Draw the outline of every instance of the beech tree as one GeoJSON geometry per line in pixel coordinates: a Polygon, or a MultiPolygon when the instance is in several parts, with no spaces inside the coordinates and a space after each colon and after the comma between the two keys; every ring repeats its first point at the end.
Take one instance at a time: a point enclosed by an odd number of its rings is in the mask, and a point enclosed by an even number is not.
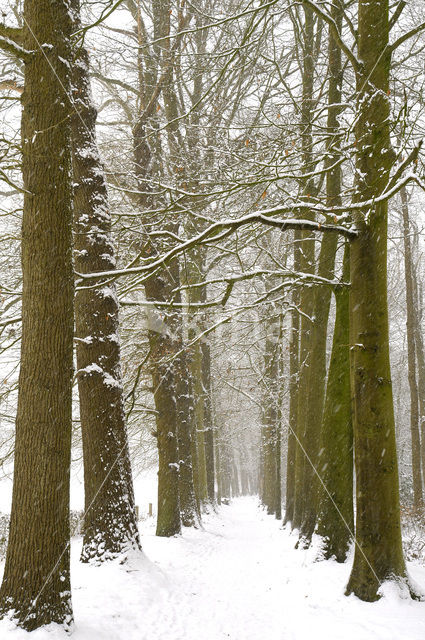
{"type": "Polygon", "coordinates": [[[321,430],[317,466],[321,482],[318,487],[318,520],[317,533],[323,537],[322,553],[326,559],[334,557],[339,563],[346,560],[354,534],[353,489],[353,438],[350,381],[349,316],[349,289],[347,285],[349,277],[349,244],[345,248],[342,276],[343,284],[335,287],[336,313],[331,357],[326,388],[326,395],[321,430]]]}
{"type": "Polygon", "coordinates": [[[402,549],[400,525],[398,471],[389,352],[389,339],[387,301],[387,230],[388,198],[382,196],[388,188],[395,158],[390,139],[389,77],[392,52],[396,44],[389,44],[390,21],[388,1],[358,1],[358,35],[357,40],[358,60],[351,57],[355,67],[357,96],[356,145],[356,190],[354,202],[368,202],[354,214],[359,236],[351,243],[350,341],[352,353],[352,382],[356,480],[356,542],[354,562],[346,593],[354,593],[363,600],[376,600],[381,581],[397,578],[406,582],[414,596],[414,592],[408,581],[402,549]]]}

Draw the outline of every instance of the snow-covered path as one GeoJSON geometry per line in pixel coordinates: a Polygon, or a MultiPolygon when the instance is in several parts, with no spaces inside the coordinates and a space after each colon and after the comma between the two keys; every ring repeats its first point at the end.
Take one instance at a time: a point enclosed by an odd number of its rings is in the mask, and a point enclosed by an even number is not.
{"type": "MultiPolygon", "coordinates": [[[[363,603],[353,597],[346,598],[343,594],[351,563],[341,566],[333,562],[314,562],[315,551],[294,551],[294,538],[280,528],[280,523],[260,511],[254,498],[240,498],[229,507],[223,506],[218,514],[205,517],[204,530],[186,531],[183,536],[170,539],[156,538],[151,523],[142,528],[144,556],[133,559],[127,569],[116,564],[97,568],[78,564],[78,548],[75,549],[73,568],[73,597],[76,622],[73,640],[306,640],[313,636],[315,640],[422,640],[425,636],[425,604],[401,599],[387,588],[385,597],[375,604],[363,603]]],[[[6,621],[0,624],[0,640],[28,640],[29,636],[6,621]]],[[[31,634],[31,640],[63,640],[64,634],[57,628],[52,627],[31,634]]],[[[425,569],[412,564],[409,568],[414,579],[425,588],[425,569]]]]}

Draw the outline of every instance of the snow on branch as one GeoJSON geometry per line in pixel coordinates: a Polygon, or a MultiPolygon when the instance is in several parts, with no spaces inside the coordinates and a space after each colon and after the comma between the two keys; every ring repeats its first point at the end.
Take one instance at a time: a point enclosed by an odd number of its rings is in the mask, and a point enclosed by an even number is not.
{"type": "Polygon", "coordinates": [[[166,308],[171,310],[175,308],[182,309],[189,309],[189,313],[192,313],[194,309],[203,309],[221,306],[225,306],[231,294],[235,284],[256,278],[266,277],[273,277],[287,279],[291,279],[290,285],[312,284],[325,285],[334,288],[345,286],[349,286],[349,284],[335,279],[328,279],[318,275],[290,270],[281,271],[277,270],[253,270],[236,275],[228,276],[224,275],[219,278],[208,279],[198,283],[183,285],[179,287],[179,291],[191,290],[207,286],[213,284],[226,284],[224,295],[220,295],[217,299],[206,302],[197,303],[175,302],[172,300],[163,302],[143,300],[139,301],[125,300],[120,301],[122,306],[166,308]]]}
{"type": "Polygon", "coordinates": [[[21,59],[25,59],[32,53],[24,49],[22,45],[23,41],[23,30],[20,28],[8,27],[4,24],[0,24],[0,49],[21,59]]]}
{"type": "MultiPolygon", "coordinates": [[[[272,217],[276,214],[292,213],[295,208],[286,206],[266,210],[262,210],[251,213],[236,219],[229,219],[216,222],[200,233],[170,250],[159,258],[141,266],[86,274],[76,273],[80,280],[79,285],[84,281],[101,278],[135,274],[151,274],[153,270],[165,264],[178,255],[196,246],[207,242],[213,239],[222,238],[231,234],[241,227],[249,224],[258,223],[277,228],[282,231],[291,230],[299,230],[315,232],[330,232],[337,233],[351,240],[357,237],[357,233],[352,229],[338,225],[324,224],[302,219],[285,219],[272,217]]],[[[299,207],[312,209],[305,203],[300,203],[299,207]]]]}

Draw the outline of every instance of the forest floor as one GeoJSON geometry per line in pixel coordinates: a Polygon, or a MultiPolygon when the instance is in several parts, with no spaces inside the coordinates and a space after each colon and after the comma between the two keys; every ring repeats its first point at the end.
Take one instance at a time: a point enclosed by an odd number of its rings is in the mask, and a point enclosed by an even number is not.
{"type": "MultiPolygon", "coordinates": [[[[153,518],[140,523],[144,553],[131,558],[128,566],[115,563],[99,567],[80,565],[78,558],[81,539],[73,542],[72,578],[75,625],[72,640],[307,640],[312,637],[316,640],[422,640],[425,636],[425,603],[403,599],[393,586],[383,585],[384,598],[375,603],[363,603],[353,596],[345,597],[344,592],[352,561],[340,566],[334,561],[316,562],[317,548],[304,551],[294,549],[295,537],[282,528],[280,523],[260,510],[256,498],[240,498],[204,518],[203,529],[185,531],[183,535],[168,539],[155,537],[153,518]]],[[[55,625],[27,634],[8,621],[1,621],[0,640],[65,640],[66,634],[55,625]]],[[[410,576],[425,589],[425,567],[409,563],[410,576]]]]}

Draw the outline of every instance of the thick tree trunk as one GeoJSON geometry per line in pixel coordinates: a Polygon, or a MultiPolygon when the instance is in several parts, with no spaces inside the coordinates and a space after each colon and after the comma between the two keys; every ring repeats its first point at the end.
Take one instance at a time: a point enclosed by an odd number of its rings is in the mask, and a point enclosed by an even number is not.
{"type": "MultiPolygon", "coordinates": [[[[76,348],[84,463],[85,497],[84,532],[81,560],[99,562],[119,556],[123,557],[130,549],[140,549],[140,543],[135,510],[133,484],[126,428],[120,357],[118,304],[115,283],[100,283],[95,287],[79,288],[75,302],[76,348]]],[[[96,114],[91,95],[88,53],[80,46],[72,67],[72,83],[74,102],[77,110],[72,119],[72,136],[74,195],[75,267],[78,274],[115,269],[115,254],[111,234],[111,221],[105,179],[97,147],[95,126],[96,114]]],[[[75,28],[80,28],[79,1],[72,0],[75,28]]]]}
{"type": "Polygon", "coordinates": [[[72,27],[68,3],[64,1],[25,0],[24,48],[32,53],[25,62],[25,87],[22,97],[22,132],[23,178],[25,190],[22,235],[23,294],[22,299],[22,339],[15,449],[14,479],[10,531],[3,582],[0,593],[0,612],[4,617],[11,609],[19,625],[29,631],[53,622],[69,627],[72,622],[69,559],[69,478],[71,458],[71,423],[74,280],[72,262],[72,216],[71,161],[69,118],[70,64],[71,57],[70,38],[72,27]],[[43,42],[43,51],[37,44],[43,42]]]}
{"type": "MultiPolygon", "coordinates": [[[[390,365],[387,295],[387,201],[374,204],[360,212],[356,220],[359,235],[351,244],[351,294],[350,298],[351,332],[353,417],[356,477],[356,544],[354,562],[346,593],[353,593],[363,600],[372,601],[379,597],[378,590],[381,582],[388,579],[406,580],[406,571],[401,542],[398,472],[390,365]]],[[[359,0],[358,29],[358,55],[360,61],[356,79],[358,112],[356,122],[357,171],[356,200],[372,200],[381,194],[387,185],[394,155],[391,149],[389,131],[390,124],[389,85],[390,52],[388,48],[389,14],[388,0],[359,0]]]]}
{"type": "Polygon", "coordinates": [[[401,543],[399,508],[398,474],[388,341],[386,262],[386,205],[381,205],[375,210],[373,221],[362,226],[360,236],[352,243],[351,270],[352,293],[351,300],[353,371],[352,389],[353,397],[356,476],[356,546],[354,564],[347,590],[368,601],[376,599],[380,582],[393,576],[406,576],[401,543]]]}

